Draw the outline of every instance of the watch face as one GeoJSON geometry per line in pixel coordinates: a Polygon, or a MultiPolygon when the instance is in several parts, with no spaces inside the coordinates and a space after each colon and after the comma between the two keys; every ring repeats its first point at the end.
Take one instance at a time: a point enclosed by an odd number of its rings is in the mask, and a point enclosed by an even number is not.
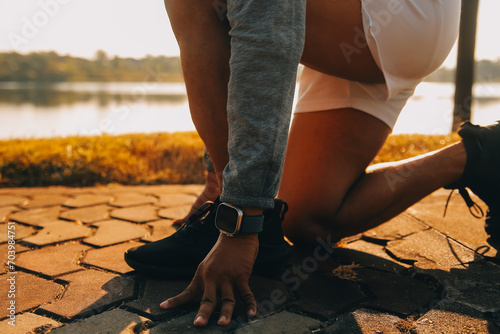
{"type": "Polygon", "coordinates": [[[238,232],[240,223],[242,218],[242,211],[235,207],[222,202],[218,207],[217,211],[215,223],[218,229],[229,234],[234,234],[238,232]]]}

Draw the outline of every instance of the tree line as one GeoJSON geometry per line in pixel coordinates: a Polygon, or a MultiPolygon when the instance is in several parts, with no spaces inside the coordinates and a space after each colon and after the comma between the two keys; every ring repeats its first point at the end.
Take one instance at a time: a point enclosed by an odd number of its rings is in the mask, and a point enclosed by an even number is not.
{"type": "Polygon", "coordinates": [[[179,57],[153,56],[147,56],[141,59],[123,58],[116,56],[110,57],[104,51],[98,50],[92,59],[88,59],[57,54],[56,52],[34,52],[26,54],[21,54],[16,52],[0,53],[0,81],[35,82],[72,82],[95,81],[99,82],[114,81],[183,81],[179,57]]]}
{"type": "MultiPolygon", "coordinates": [[[[79,58],[66,55],[60,55],[55,52],[37,52],[22,54],[14,52],[6,53],[0,53],[0,81],[37,82],[73,82],[94,81],[101,82],[138,81],[157,81],[162,82],[183,80],[179,57],[155,56],[147,56],[141,59],[123,58],[116,56],[111,57],[99,49],[92,59],[79,58]]],[[[500,82],[500,59],[495,61],[487,60],[476,61],[475,82],[500,82]]],[[[425,81],[444,82],[455,82],[455,69],[443,67],[429,76],[425,81]]]]}

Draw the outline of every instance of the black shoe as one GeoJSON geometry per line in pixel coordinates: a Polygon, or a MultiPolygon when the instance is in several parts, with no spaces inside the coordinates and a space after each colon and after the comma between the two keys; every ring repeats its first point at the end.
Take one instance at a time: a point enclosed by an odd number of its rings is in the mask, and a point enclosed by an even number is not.
{"type": "MultiPolygon", "coordinates": [[[[177,232],[170,236],[161,240],[128,250],[124,255],[126,263],[140,273],[151,276],[170,277],[192,277],[198,266],[216,243],[220,232],[215,226],[215,213],[220,202],[217,198],[214,203],[208,202],[195,212],[177,232]]],[[[287,264],[291,253],[291,247],[284,239],[281,224],[288,207],[286,203],[280,200],[275,200],[275,207],[264,211],[264,221],[263,230],[259,235],[259,250],[253,272],[261,274],[277,272],[287,264]]]]}
{"type": "Polygon", "coordinates": [[[462,178],[447,187],[449,189],[458,189],[472,213],[475,217],[482,218],[484,214],[480,207],[475,204],[470,197],[466,187],[473,191],[489,208],[487,212],[485,230],[490,236],[492,240],[500,241],[500,122],[486,127],[471,124],[470,121],[462,124],[458,132],[463,140],[467,155],[467,160],[464,172],[462,178]]]}

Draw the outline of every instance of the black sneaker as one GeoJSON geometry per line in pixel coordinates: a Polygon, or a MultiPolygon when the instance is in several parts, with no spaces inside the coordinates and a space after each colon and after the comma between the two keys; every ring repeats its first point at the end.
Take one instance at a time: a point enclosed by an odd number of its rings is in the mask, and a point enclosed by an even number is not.
{"type": "MultiPolygon", "coordinates": [[[[127,264],[141,274],[160,277],[192,277],[198,266],[216,243],[220,233],[215,226],[215,213],[220,202],[218,198],[214,203],[208,202],[187,219],[186,223],[174,234],[161,240],[127,250],[124,255],[127,264]]],[[[264,210],[264,221],[263,230],[259,235],[259,250],[254,267],[254,273],[263,274],[277,272],[287,264],[291,253],[291,246],[284,240],[281,223],[288,208],[286,202],[276,199],[274,209],[264,210]]]]}
{"type": "Polygon", "coordinates": [[[472,213],[475,217],[482,218],[484,214],[480,207],[475,204],[470,197],[466,187],[475,193],[489,208],[487,212],[485,230],[490,236],[492,240],[496,242],[500,241],[500,121],[495,124],[485,127],[474,125],[469,122],[463,123],[457,133],[462,137],[467,155],[467,160],[464,172],[462,178],[447,187],[449,189],[458,189],[472,213]]]}

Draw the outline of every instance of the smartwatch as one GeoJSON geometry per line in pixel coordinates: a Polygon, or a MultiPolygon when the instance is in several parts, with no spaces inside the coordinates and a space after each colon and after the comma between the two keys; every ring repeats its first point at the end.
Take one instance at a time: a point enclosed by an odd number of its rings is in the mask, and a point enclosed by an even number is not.
{"type": "Polygon", "coordinates": [[[249,215],[244,215],[243,211],[237,207],[227,203],[221,203],[217,209],[215,223],[220,232],[232,237],[241,234],[247,234],[260,233],[263,229],[264,215],[251,216],[249,215]]]}

